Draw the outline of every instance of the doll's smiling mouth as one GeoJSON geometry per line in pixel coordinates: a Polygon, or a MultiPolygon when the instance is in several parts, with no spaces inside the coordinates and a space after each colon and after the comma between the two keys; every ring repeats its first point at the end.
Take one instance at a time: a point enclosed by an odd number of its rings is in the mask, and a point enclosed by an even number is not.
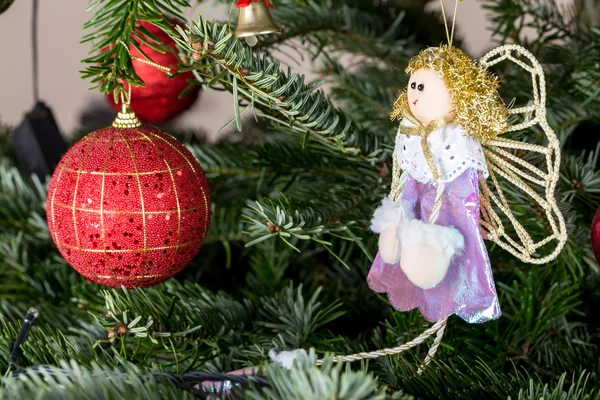
{"type": "Polygon", "coordinates": [[[417,99],[413,102],[413,106],[414,104],[415,106],[418,101],[418,99],[417,99]]]}

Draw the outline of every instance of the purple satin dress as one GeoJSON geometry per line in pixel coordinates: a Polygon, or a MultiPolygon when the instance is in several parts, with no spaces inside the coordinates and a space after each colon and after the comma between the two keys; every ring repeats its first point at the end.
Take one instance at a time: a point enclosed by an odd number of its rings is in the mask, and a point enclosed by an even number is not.
{"type": "MultiPolygon", "coordinates": [[[[480,230],[480,202],[478,182],[479,174],[476,170],[468,170],[451,182],[447,182],[437,225],[451,226],[459,230],[464,237],[465,245],[463,253],[453,259],[443,280],[433,288],[422,289],[411,283],[398,264],[388,264],[382,261],[378,253],[367,278],[369,285],[374,291],[387,293],[392,304],[398,311],[407,311],[417,307],[425,318],[431,322],[456,314],[469,323],[479,323],[498,318],[501,314],[488,255],[480,230]]],[[[432,183],[422,183],[409,177],[408,181],[402,195],[403,199],[411,203],[417,219],[428,221],[435,201],[437,187],[432,183]]]]}

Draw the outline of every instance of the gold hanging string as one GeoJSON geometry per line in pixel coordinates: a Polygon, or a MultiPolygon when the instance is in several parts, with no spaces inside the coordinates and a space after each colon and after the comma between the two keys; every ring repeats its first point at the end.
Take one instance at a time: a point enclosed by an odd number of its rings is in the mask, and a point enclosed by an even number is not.
{"type": "Polygon", "coordinates": [[[459,0],[455,0],[455,5],[453,15],[451,31],[449,31],[447,19],[443,2],[443,0],[440,0],[440,3],[442,15],[444,20],[444,24],[448,43],[449,46],[452,46],[454,32],[456,19],[457,11],[459,0]]]}
{"type": "Polygon", "coordinates": [[[166,67],[146,59],[135,56],[132,56],[130,51],[127,45],[121,40],[119,40],[119,43],[123,45],[131,59],[134,60],[139,61],[152,66],[164,72],[170,77],[172,76],[171,69],[168,67],[166,67]]]}
{"type": "MultiPolygon", "coordinates": [[[[135,128],[141,126],[141,123],[135,114],[130,108],[132,86],[128,81],[128,86],[127,95],[125,95],[123,91],[120,92],[120,96],[122,105],[122,111],[118,113],[117,117],[111,126],[118,128],[135,128]]],[[[122,45],[126,50],[129,56],[132,60],[136,60],[152,66],[164,72],[170,77],[172,77],[171,68],[160,65],[149,60],[132,55],[127,45],[121,40],[117,42],[122,45]]]]}
{"type": "Polygon", "coordinates": [[[229,12],[228,25],[228,31],[231,32],[231,19],[233,10],[236,0],[232,0],[229,12]]]}
{"type": "Polygon", "coordinates": [[[451,44],[451,38],[450,36],[448,27],[447,20],[444,7],[443,0],[440,0],[441,10],[444,22],[448,43],[451,44]]]}
{"type": "MultiPolygon", "coordinates": [[[[372,359],[384,356],[399,354],[416,346],[422,343],[432,335],[437,333],[434,343],[428,353],[427,357],[425,358],[424,365],[428,365],[440,345],[447,322],[447,318],[443,318],[438,321],[428,329],[414,339],[394,348],[386,348],[368,352],[355,353],[350,355],[336,356],[332,357],[332,362],[350,362],[367,359],[372,359]]],[[[319,366],[323,364],[326,359],[319,359],[315,364],[319,366]]],[[[421,373],[423,369],[419,368],[419,373],[421,373]]]]}
{"type": "MultiPolygon", "coordinates": [[[[128,82],[128,86],[127,95],[121,90],[120,95],[122,106],[122,110],[117,115],[116,119],[113,121],[112,126],[116,128],[133,129],[142,125],[137,117],[130,108],[132,85],[128,82]]],[[[137,57],[131,55],[129,49],[122,40],[118,42],[125,47],[131,59],[138,60],[154,66],[161,70],[166,72],[171,77],[170,69],[137,57]]]]}
{"type": "Polygon", "coordinates": [[[124,106],[125,104],[129,106],[131,102],[131,89],[132,85],[130,83],[128,86],[128,91],[127,96],[126,98],[123,91],[120,92],[120,93],[121,102],[124,106]]]}
{"type": "Polygon", "coordinates": [[[449,45],[452,46],[453,38],[455,27],[455,26],[457,11],[459,0],[455,0],[454,14],[453,15],[452,25],[450,37],[449,45]]]}

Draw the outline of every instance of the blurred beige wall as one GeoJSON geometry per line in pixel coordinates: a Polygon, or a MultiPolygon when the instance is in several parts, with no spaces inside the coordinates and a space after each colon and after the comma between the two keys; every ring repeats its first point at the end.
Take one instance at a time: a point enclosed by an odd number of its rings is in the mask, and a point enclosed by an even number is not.
{"type": "MultiPolygon", "coordinates": [[[[68,135],[77,128],[80,113],[92,103],[104,101],[100,93],[89,91],[90,81],[81,79],[79,72],[83,67],[81,60],[87,56],[89,44],[81,45],[79,41],[83,34],[82,26],[91,14],[85,12],[87,0],[39,0],[39,74],[40,96],[53,110],[59,126],[64,134],[68,135]]],[[[0,48],[1,52],[0,75],[0,121],[15,126],[33,105],[31,55],[31,0],[16,0],[10,8],[0,16],[0,48]]],[[[201,99],[192,108],[173,123],[178,127],[192,130],[205,129],[213,138],[219,129],[233,117],[233,107],[230,94],[210,90],[202,92],[201,99]]],[[[460,3],[457,21],[457,32],[465,38],[466,50],[478,56],[491,46],[491,38],[480,2],[470,0],[460,3]]],[[[227,7],[213,5],[208,2],[187,10],[186,15],[191,18],[201,13],[207,18],[226,19],[227,7]]],[[[291,65],[295,70],[314,78],[308,59],[301,65],[291,65]]],[[[453,2],[446,0],[446,9],[450,18],[453,8],[453,2]]],[[[432,8],[439,7],[439,3],[433,1],[432,8]]]]}

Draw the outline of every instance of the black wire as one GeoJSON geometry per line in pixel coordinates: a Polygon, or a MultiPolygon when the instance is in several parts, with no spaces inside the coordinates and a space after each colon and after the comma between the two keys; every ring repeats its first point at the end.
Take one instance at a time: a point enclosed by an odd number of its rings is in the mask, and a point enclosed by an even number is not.
{"type": "Polygon", "coordinates": [[[25,341],[32,326],[38,314],[38,310],[34,308],[30,308],[27,313],[23,321],[23,324],[15,342],[12,350],[10,354],[10,360],[9,365],[19,369],[21,368],[16,363],[18,359],[22,354],[21,346],[25,341]]]}
{"type": "MultiPolygon", "coordinates": [[[[140,378],[153,378],[157,381],[162,381],[169,382],[181,389],[191,393],[197,397],[207,400],[212,399],[221,399],[220,393],[222,389],[218,392],[211,392],[202,390],[201,384],[206,381],[219,382],[229,381],[235,384],[246,385],[251,382],[263,386],[270,386],[269,382],[265,377],[253,375],[243,376],[230,375],[226,374],[196,371],[180,375],[163,372],[154,372],[142,374],[140,378]]],[[[40,364],[29,367],[26,369],[16,364],[12,365],[17,369],[11,376],[16,377],[25,374],[29,375],[34,374],[55,376],[60,373],[64,375],[69,375],[70,371],[62,368],[47,364],[40,364]]],[[[127,377],[125,373],[119,373],[123,379],[127,377]]],[[[115,375],[110,376],[115,378],[115,375]]]]}
{"type": "Polygon", "coordinates": [[[37,19],[38,11],[38,0],[33,0],[32,11],[32,60],[33,82],[33,92],[34,100],[36,104],[39,102],[38,69],[38,46],[37,33],[38,17],[37,19]]]}
{"type": "MultiPolygon", "coordinates": [[[[254,375],[243,376],[196,371],[180,375],[163,372],[152,372],[141,375],[144,378],[152,378],[157,381],[166,381],[170,382],[179,388],[189,392],[200,398],[205,400],[220,399],[219,393],[209,392],[202,390],[201,384],[205,381],[222,382],[229,381],[234,384],[246,385],[251,382],[263,386],[270,386],[269,382],[265,377],[254,375]]],[[[38,311],[34,308],[30,308],[25,316],[21,329],[10,354],[10,358],[9,367],[14,368],[13,377],[25,374],[56,375],[60,372],[64,375],[68,375],[70,371],[62,368],[47,364],[39,364],[28,367],[27,369],[17,364],[17,360],[22,354],[21,346],[25,341],[34,322],[38,315],[38,311]]],[[[121,373],[121,377],[126,378],[126,374],[121,373]]]]}

